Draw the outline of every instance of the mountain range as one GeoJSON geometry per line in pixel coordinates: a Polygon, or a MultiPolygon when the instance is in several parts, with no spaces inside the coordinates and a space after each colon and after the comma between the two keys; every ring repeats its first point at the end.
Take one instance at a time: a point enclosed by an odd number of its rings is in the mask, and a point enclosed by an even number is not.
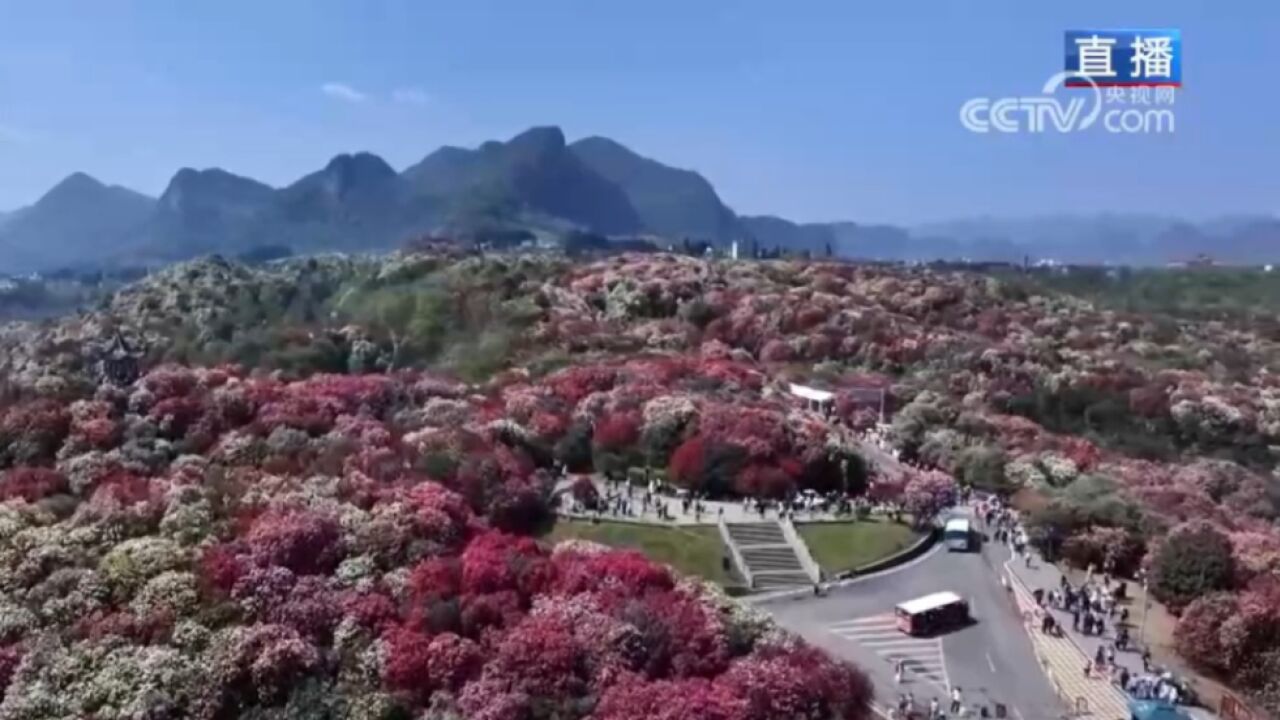
{"type": "Polygon", "coordinates": [[[579,230],[607,236],[654,236],[672,243],[688,238],[724,247],[737,240],[744,247],[888,260],[962,259],[1020,261],[1025,258],[1084,263],[1160,264],[1205,253],[1228,263],[1259,263],[1280,260],[1280,220],[1265,216],[1228,218],[1199,225],[1161,216],[1115,215],[969,219],[910,228],[849,222],[799,223],[775,216],[739,215],[726,205],[706,177],[641,156],[613,139],[592,136],[569,143],[558,127],[534,127],[504,142],[489,141],[473,149],[444,146],[399,173],[380,157],[366,152],[336,156],[324,167],[280,189],[218,168],[178,170],[158,199],[75,172],[30,206],[0,215],[0,274],[69,267],[163,263],[209,253],[243,254],[265,247],[288,247],[294,252],[386,250],[424,233],[464,238],[497,231],[556,236],[579,230]]]}

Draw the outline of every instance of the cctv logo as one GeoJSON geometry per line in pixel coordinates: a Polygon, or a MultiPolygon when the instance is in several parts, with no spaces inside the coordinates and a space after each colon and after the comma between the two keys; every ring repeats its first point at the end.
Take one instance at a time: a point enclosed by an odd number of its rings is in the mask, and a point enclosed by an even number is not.
{"type": "Polygon", "coordinates": [[[987,133],[993,130],[1002,133],[1040,133],[1052,129],[1062,133],[1086,130],[1095,123],[1101,110],[1102,100],[1100,91],[1089,77],[1076,72],[1060,72],[1051,77],[1042,89],[1042,96],[991,99],[986,97],[972,98],[963,104],[960,110],[961,125],[973,133],[987,133]],[[1080,97],[1074,97],[1064,103],[1054,96],[1055,91],[1069,78],[1082,78],[1092,90],[1092,104],[1080,97]]]}

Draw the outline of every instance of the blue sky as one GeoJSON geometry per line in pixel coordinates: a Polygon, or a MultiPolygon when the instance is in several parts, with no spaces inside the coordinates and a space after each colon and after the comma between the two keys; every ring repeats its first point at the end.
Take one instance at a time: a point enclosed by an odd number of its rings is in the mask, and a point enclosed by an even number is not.
{"type": "Polygon", "coordinates": [[[1201,217],[1232,213],[1280,211],[1280,100],[1273,89],[1280,66],[1280,4],[1271,0],[1078,0],[1069,3],[1016,0],[859,1],[473,0],[446,3],[427,0],[237,0],[162,2],[28,0],[6,3],[0,30],[0,210],[25,205],[73,170],[158,195],[177,168],[218,166],[277,185],[288,183],[344,151],[371,150],[401,168],[442,144],[471,145],[537,124],[559,124],[570,138],[605,134],[657,159],[702,171],[738,212],[780,214],[799,220],[846,219],[910,223],[984,214],[1023,215],[1059,212],[1141,211],[1201,217]],[[1090,27],[1179,27],[1183,32],[1185,88],[1176,96],[1177,132],[1166,136],[1058,135],[978,136],[962,129],[958,107],[972,96],[1035,95],[1049,74],[1062,68],[1063,30],[1090,27]]]}

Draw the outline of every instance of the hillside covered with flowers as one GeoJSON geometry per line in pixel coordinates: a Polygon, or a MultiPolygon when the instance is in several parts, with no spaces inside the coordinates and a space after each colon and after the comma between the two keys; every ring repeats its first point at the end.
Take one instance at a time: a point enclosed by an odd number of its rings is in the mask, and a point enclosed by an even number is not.
{"type": "Polygon", "coordinates": [[[6,470],[0,486],[0,628],[4,718],[262,717],[689,718],[865,717],[871,689],[863,675],[804,645],[708,585],[680,578],[640,556],[585,544],[540,545],[528,535],[549,513],[551,478],[522,446],[526,439],[501,406],[454,383],[411,371],[391,375],[317,376],[293,382],[246,377],[236,371],[164,366],[126,387],[103,386],[92,397],[73,401],[33,400],[8,407],[1,425],[6,470]]]}
{"type": "Polygon", "coordinates": [[[1280,707],[1280,485],[1276,473],[1280,426],[1280,339],[1261,324],[1110,311],[1074,297],[972,273],[905,267],[803,262],[729,262],[670,255],[627,255],[579,264],[543,256],[468,257],[409,253],[387,258],[317,257],[250,268],[215,259],[174,266],[118,293],[101,308],[45,325],[9,325],[0,332],[0,518],[0,678],[8,678],[0,717],[134,717],[138,708],[164,707],[173,716],[537,717],[861,718],[870,688],[860,674],[800,645],[722,596],[634,556],[569,545],[550,549],[529,537],[552,514],[556,467],[614,473],[645,465],[663,469],[671,482],[714,496],[785,496],[799,489],[903,494],[850,444],[846,430],[874,424],[882,392],[895,446],[927,471],[906,484],[919,489],[941,476],[1019,498],[1041,550],[1069,562],[1149,575],[1156,596],[1183,616],[1178,636],[1186,658],[1280,707]],[[784,396],[788,379],[833,390],[835,423],[799,408],[784,396]],[[137,372],[103,377],[112,352],[136,359],[137,372]]]}

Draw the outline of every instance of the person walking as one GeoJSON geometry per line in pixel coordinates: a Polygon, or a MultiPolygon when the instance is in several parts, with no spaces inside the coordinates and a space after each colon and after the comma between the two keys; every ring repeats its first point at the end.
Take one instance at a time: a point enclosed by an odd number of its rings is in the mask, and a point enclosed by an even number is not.
{"type": "Polygon", "coordinates": [[[959,713],[963,703],[962,689],[958,686],[952,689],[951,694],[950,712],[952,715],[959,713]]]}
{"type": "Polygon", "coordinates": [[[940,715],[940,704],[937,698],[935,697],[930,700],[929,711],[929,720],[936,720],[940,715]]]}

